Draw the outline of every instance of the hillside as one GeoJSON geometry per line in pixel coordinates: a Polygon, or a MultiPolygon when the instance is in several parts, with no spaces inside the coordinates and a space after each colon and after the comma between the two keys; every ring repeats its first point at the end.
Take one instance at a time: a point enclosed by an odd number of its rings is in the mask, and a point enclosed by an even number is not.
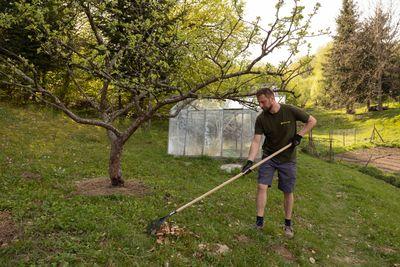
{"type": "Polygon", "coordinates": [[[295,238],[290,240],[284,238],[281,227],[283,219],[282,196],[275,183],[269,193],[267,208],[266,226],[263,231],[256,231],[250,227],[254,223],[256,182],[255,174],[244,177],[172,218],[174,224],[182,230],[182,234],[169,236],[161,245],[156,242],[156,238],[145,233],[146,227],[151,220],[157,219],[228,179],[230,175],[219,170],[221,164],[232,161],[204,157],[194,158],[174,157],[166,154],[168,124],[156,121],[149,132],[140,131],[127,143],[123,158],[123,173],[126,180],[141,182],[147,190],[144,195],[85,196],[76,193],[75,183],[90,178],[107,178],[108,148],[105,132],[101,129],[76,124],[58,112],[32,107],[14,107],[0,102],[0,228],[0,266],[34,264],[67,263],[71,264],[98,265],[183,266],[235,265],[240,266],[308,265],[313,263],[328,266],[348,266],[356,264],[376,266],[400,266],[400,192],[398,188],[346,166],[323,161],[300,153],[294,217],[295,238]],[[224,252],[217,252],[223,246],[224,252]]]}
{"type": "MultiPolygon", "coordinates": [[[[318,124],[314,131],[314,136],[317,138],[325,138],[329,137],[329,131],[334,131],[335,137],[339,139],[336,141],[341,141],[342,131],[347,129],[347,145],[354,145],[353,134],[354,128],[356,131],[357,144],[353,148],[358,146],[359,147],[366,146],[370,139],[374,125],[381,135],[385,145],[400,146],[400,103],[391,103],[388,110],[377,112],[366,112],[365,107],[357,108],[355,114],[345,114],[344,110],[326,110],[315,108],[308,109],[309,113],[314,115],[318,120],[318,124]]],[[[342,142],[337,142],[337,147],[342,146],[342,142]]],[[[380,142],[380,141],[377,135],[375,140],[380,142]]]]}

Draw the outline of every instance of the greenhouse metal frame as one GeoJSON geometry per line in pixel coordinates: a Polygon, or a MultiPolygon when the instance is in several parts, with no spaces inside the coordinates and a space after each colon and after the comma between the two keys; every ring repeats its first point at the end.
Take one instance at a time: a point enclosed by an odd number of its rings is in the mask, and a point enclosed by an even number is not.
{"type": "Polygon", "coordinates": [[[170,119],[169,126],[169,130],[168,153],[173,155],[186,156],[199,156],[204,155],[214,157],[243,158],[247,157],[254,134],[254,126],[257,115],[257,111],[246,109],[207,109],[201,110],[187,109],[182,111],[175,117],[170,119]]]}

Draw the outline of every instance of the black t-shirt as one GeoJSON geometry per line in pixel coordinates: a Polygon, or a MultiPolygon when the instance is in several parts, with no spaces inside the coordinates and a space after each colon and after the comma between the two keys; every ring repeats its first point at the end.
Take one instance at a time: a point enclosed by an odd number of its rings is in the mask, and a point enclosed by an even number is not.
{"type": "MultiPolygon", "coordinates": [[[[280,110],[276,113],[272,114],[267,111],[264,111],[257,117],[255,125],[255,134],[259,135],[264,134],[265,136],[265,140],[262,148],[264,155],[269,155],[275,152],[289,143],[296,133],[296,121],[301,121],[305,124],[309,118],[309,114],[298,108],[290,105],[280,104],[280,110]]],[[[289,148],[276,156],[275,158],[281,162],[295,161],[296,157],[296,148],[289,148]]]]}

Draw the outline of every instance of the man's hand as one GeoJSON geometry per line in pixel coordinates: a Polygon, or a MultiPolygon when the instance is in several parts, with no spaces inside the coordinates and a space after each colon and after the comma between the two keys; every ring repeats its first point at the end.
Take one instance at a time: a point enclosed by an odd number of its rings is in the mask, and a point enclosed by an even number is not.
{"type": "Polygon", "coordinates": [[[301,135],[297,134],[292,138],[291,142],[292,144],[291,148],[292,147],[293,148],[299,145],[301,141],[302,137],[301,135]]]}
{"type": "Polygon", "coordinates": [[[250,169],[253,164],[253,161],[249,160],[248,159],[246,163],[242,168],[242,173],[246,174],[245,175],[249,174],[252,170],[250,169]]]}

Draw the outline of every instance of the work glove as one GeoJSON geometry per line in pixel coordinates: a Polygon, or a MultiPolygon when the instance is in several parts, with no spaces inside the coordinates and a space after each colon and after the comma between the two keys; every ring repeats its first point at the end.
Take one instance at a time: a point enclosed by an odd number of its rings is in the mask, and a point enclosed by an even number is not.
{"type": "Polygon", "coordinates": [[[292,144],[291,148],[292,147],[293,148],[299,145],[301,141],[302,137],[301,135],[297,134],[292,138],[291,142],[292,144]]]}
{"type": "Polygon", "coordinates": [[[253,165],[253,161],[249,160],[248,159],[246,163],[242,168],[242,173],[246,174],[245,175],[249,174],[252,170],[250,169],[252,166],[253,165]]]}

